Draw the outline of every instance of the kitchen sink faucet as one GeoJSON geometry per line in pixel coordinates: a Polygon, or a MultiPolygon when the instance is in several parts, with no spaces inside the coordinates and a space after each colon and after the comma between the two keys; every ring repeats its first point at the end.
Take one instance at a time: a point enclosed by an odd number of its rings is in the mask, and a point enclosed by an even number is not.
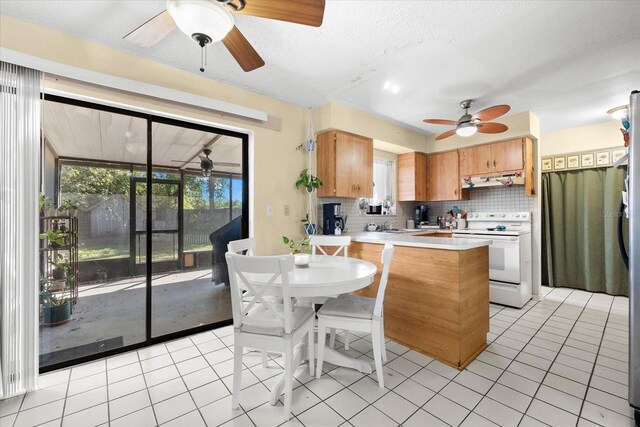
{"type": "Polygon", "coordinates": [[[391,229],[391,226],[397,222],[393,221],[385,221],[382,228],[383,230],[387,230],[391,229]]]}

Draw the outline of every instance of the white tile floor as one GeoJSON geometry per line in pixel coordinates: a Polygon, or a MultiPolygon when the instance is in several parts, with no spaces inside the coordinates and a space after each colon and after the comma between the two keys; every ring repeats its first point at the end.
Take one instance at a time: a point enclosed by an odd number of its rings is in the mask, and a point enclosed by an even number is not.
{"type": "MultiPolygon", "coordinates": [[[[459,372],[428,357],[392,342],[388,343],[389,360],[385,367],[385,389],[379,390],[374,375],[366,376],[352,370],[325,365],[326,374],[319,380],[309,377],[306,365],[299,368],[293,401],[291,426],[353,426],[358,427],[411,426],[595,426],[632,426],[631,412],[626,399],[628,363],[628,299],[565,289],[545,289],[549,293],[543,302],[531,302],[521,310],[491,305],[490,345],[465,371],[459,372]]],[[[280,372],[280,358],[273,358],[268,369],[261,368],[259,353],[245,354],[241,410],[231,410],[230,393],[232,374],[232,330],[227,327],[42,376],[40,390],[0,402],[0,423],[1,427],[44,426],[239,426],[277,426],[283,423],[281,402],[274,407],[268,405],[269,389],[280,372]]],[[[371,344],[366,336],[353,341],[350,355],[371,359],[371,344]]]]}

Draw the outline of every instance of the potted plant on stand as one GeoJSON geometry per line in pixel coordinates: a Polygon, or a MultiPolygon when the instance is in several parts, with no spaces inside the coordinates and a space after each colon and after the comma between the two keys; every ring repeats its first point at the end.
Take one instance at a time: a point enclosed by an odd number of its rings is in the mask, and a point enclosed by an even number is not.
{"type": "Polygon", "coordinates": [[[66,199],[61,205],[59,209],[66,215],[64,216],[69,216],[73,217],[77,216],[78,206],[78,204],[70,199],[66,199]]]}
{"type": "Polygon", "coordinates": [[[65,246],[66,242],[66,238],[68,234],[65,227],[65,230],[60,230],[50,229],[43,233],[39,234],[39,238],[42,240],[47,240],[48,246],[49,248],[56,249],[65,246]]]}
{"type": "Polygon", "coordinates": [[[313,193],[324,184],[322,182],[317,176],[311,175],[306,167],[301,172],[295,184],[296,189],[305,188],[307,195],[307,211],[304,219],[302,220],[304,229],[306,234],[309,235],[315,234],[316,230],[316,225],[313,220],[316,210],[314,202],[313,193]]]}
{"type": "Polygon", "coordinates": [[[310,246],[310,241],[308,237],[300,240],[296,240],[285,236],[282,236],[283,243],[288,246],[290,253],[295,256],[295,266],[303,268],[308,267],[309,260],[310,246]]]}
{"type": "Polygon", "coordinates": [[[43,323],[47,326],[55,326],[65,323],[71,319],[71,300],[67,292],[69,280],[74,280],[68,276],[65,280],[65,289],[59,290],[58,281],[51,278],[41,277],[40,282],[40,302],[42,305],[43,323]]]}

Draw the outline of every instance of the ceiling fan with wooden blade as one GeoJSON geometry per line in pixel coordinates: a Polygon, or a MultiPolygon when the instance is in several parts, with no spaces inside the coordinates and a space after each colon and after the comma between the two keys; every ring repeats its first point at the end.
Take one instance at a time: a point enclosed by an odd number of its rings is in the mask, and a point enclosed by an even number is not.
{"type": "Polygon", "coordinates": [[[197,42],[202,50],[200,71],[204,72],[206,60],[206,45],[219,41],[223,43],[244,71],[248,72],[261,67],[265,64],[263,60],[235,25],[233,17],[234,13],[318,27],[323,23],[325,0],[167,0],[167,9],[160,13],[126,35],[123,40],[144,47],[152,47],[177,28],[197,42]]]}
{"type": "Polygon", "coordinates": [[[468,114],[468,110],[474,102],[473,100],[465,100],[460,103],[461,108],[465,110],[465,114],[460,117],[457,121],[441,119],[426,119],[422,121],[429,124],[448,125],[457,126],[453,129],[435,136],[435,140],[441,140],[447,138],[456,134],[464,137],[471,136],[477,132],[490,134],[506,132],[508,128],[506,125],[498,123],[489,123],[488,121],[498,118],[507,113],[510,109],[510,105],[496,105],[482,110],[472,115],[468,114]]]}

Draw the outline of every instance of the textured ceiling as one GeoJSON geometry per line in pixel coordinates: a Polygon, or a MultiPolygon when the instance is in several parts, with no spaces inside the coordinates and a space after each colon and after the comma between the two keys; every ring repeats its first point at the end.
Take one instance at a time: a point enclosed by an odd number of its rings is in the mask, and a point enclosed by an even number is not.
{"type": "MultiPolygon", "coordinates": [[[[422,124],[425,117],[457,119],[462,113],[457,104],[464,98],[479,98],[472,112],[497,103],[511,104],[513,113],[530,110],[540,117],[542,130],[547,131],[585,125],[605,120],[607,109],[627,102],[629,91],[640,88],[640,1],[594,1],[572,2],[556,1],[464,2],[328,0],[323,26],[316,28],[246,16],[235,16],[237,25],[264,59],[267,66],[245,74],[220,43],[209,48],[207,76],[305,107],[335,101],[429,134],[442,131],[444,127],[422,124]]],[[[176,30],[152,49],[139,48],[121,40],[124,35],[164,9],[165,1],[13,1],[1,0],[0,12],[47,27],[84,38],[198,74],[199,48],[185,35],[176,30]]]]}

